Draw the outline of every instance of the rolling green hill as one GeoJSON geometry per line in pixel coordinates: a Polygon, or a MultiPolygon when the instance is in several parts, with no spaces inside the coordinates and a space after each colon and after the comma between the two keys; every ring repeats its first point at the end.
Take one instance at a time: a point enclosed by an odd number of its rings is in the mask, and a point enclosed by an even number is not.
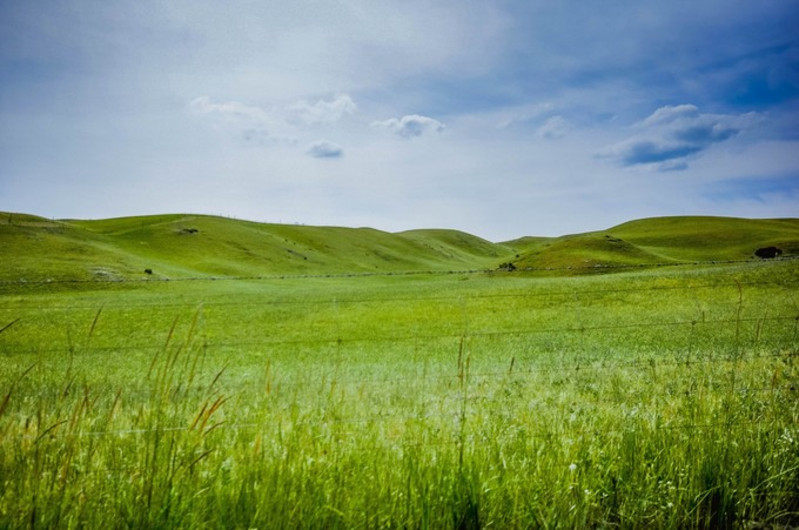
{"type": "Polygon", "coordinates": [[[642,218],[602,231],[565,236],[546,240],[527,238],[505,243],[511,247],[521,248],[513,262],[517,268],[583,268],[680,263],[703,261],[733,261],[754,259],[753,252],[760,247],[775,246],[781,249],[786,257],[799,255],[799,219],[760,220],[718,217],[685,217],[642,218]]]}
{"type": "Polygon", "coordinates": [[[4,266],[0,276],[2,280],[126,279],[150,277],[143,271],[151,269],[153,278],[179,278],[203,276],[252,276],[276,274],[305,275],[380,272],[456,270],[493,267],[512,253],[512,249],[461,232],[446,230],[424,230],[393,234],[373,229],[264,224],[202,215],[171,215],[132,217],[93,221],[70,220],[53,221],[29,215],[2,213],[0,217],[0,253],[4,266]]]}
{"type": "Polygon", "coordinates": [[[665,217],[633,221],[611,228],[609,232],[656,256],[674,260],[738,260],[750,258],[758,247],[775,246],[782,249],[786,255],[799,255],[799,219],[752,220],[748,219],[716,217],[665,217]]]}
{"type": "Polygon", "coordinates": [[[578,269],[613,266],[752,259],[755,248],[777,245],[787,257],[799,255],[799,219],[766,220],[708,217],[666,217],[633,221],[602,231],[551,238],[528,237],[497,244],[456,230],[429,229],[390,233],[368,228],[352,228],[265,224],[211,216],[178,214],[95,220],[50,220],[26,214],[0,213],[0,255],[3,265],[0,275],[1,281],[104,280],[222,276],[300,275],[480,269],[496,269],[500,264],[512,262],[517,269],[533,268],[578,269]]]}

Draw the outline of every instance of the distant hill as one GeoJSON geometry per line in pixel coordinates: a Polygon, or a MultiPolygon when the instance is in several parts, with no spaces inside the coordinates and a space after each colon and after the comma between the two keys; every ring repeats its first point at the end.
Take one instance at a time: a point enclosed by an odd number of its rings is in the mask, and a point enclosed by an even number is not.
{"type": "Polygon", "coordinates": [[[799,256],[799,219],[760,220],[718,217],[685,217],[649,218],[628,222],[606,230],[546,239],[524,239],[505,243],[509,246],[522,247],[519,256],[513,262],[516,267],[588,268],[592,267],[638,265],[703,261],[732,261],[752,259],[755,250],[762,247],[775,246],[783,251],[783,256],[799,256]]]}
{"type": "Polygon", "coordinates": [[[162,215],[87,221],[83,220],[53,221],[31,215],[0,213],[0,255],[3,265],[0,278],[6,280],[81,279],[180,278],[204,276],[255,276],[279,274],[299,275],[415,271],[438,271],[492,268],[514,251],[505,245],[492,243],[471,235],[452,230],[422,230],[393,234],[369,228],[351,228],[266,224],[202,215],[162,215]],[[147,269],[152,270],[152,276],[144,274],[147,269]]]}
{"type": "Polygon", "coordinates": [[[178,214],[94,220],[51,220],[26,214],[0,213],[0,281],[18,281],[168,278],[366,273],[492,269],[511,262],[518,272],[526,268],[582,269],[602,266],[752,259],[755,248],[777,245],[788,256],[799,256],[799,219],[762,220],[710,217],[672,217],[644,219],[630,222],[602,231],[551,238],[528,237],[497,244],[460,231],[435,229],[390,233],[368,228],[322,227],[257,223],[211,216],[178,214]]]}

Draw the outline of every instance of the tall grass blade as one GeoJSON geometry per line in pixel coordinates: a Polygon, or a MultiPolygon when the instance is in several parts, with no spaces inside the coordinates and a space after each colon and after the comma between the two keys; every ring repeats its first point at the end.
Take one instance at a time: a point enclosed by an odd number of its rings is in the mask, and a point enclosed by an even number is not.
{"type": "Polygon", "coordinates": [[[226,364],[216,375],[210,384],[208,388],[209,392],[214,386],[220,378],[225,371],[228,365],[226,364]]]}
{"type": "Polygon", "coordinates": [[[101,314],[103,310],[103,306],[100,306],[93,320],[88,333],[88,340],[92,337],[98,322],[101,314]]]}
{"type": "Polygon", "coordinates": [[[11,396],[13,392],[13,386],[6,394],[3,399],[2,403],[0,403],[0,417],[2,417],[10,401],[11,396]]]}
{"type": "Polygon", "coordinates": [[[4,326],[0,329],[0,334],[11,328],[12,326],[21,320],[21,318],[17,318],[4,326]]]}
{"type": "Polygon", "coordinates": [[[46,429],[35,439],[34,444],[35,445],[49,433],[60,426],[64,424],[68,423],[69,420],[63,420],[58,422],[57,422],[46,429]]]}

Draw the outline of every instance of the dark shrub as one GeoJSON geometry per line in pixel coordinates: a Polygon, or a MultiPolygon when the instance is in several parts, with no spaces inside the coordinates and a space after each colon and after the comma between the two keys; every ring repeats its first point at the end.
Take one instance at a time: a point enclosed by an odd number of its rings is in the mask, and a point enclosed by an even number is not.
{"type": "Polygon", "coordinates": [[[770,246],[757,249],[754,254],[758,257],[764,259],[771,259],[781,255],[783,252],[782,250],[774,246],[770,246]]]}

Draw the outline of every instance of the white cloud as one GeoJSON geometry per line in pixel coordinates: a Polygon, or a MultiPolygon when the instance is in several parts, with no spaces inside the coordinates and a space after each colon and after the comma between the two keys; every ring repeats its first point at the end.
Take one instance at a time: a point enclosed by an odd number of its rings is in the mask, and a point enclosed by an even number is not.
{"type": "Polygon", "coordinates": [[[503,129],[527,122],[539,119],[543,115],[553,111],[554,105],[550,102],[527,105],[517,108],[510,109],[510,114],[501,118],[501,121],[497,124],[497,128],[503,129]]]}
{"type": "Polygon", "coordinates": [[[340,145],[324,140],[313,143],[310,145],[307,151],[308,155],[315,158],[338,158],[343,156],[343,149],[340,145]]]}
{"type": "Polygon", "coordinates": [[[357,106],[351,97],[345,94],[340,94],[331,101],[319,100],[315,103],[311,104],[305,101],[299,102],[289,109],[304,123],[309,124],[334,123],[347,115],[352,114],[357,110],[357,106]]]}
{"type": "MultiPolygon", "coordinates": [[[[330,100],[320,99],[313,103],[303,100],[291,105],[277,103],[269,107],[268,111],[263,108],[236,101],[215,102],[208,96],[199,96],[189,102],[189,108],[195,115],[209,119],[214,126],[238,137],[246,143],[252,145],[266,146],[278,143],[287,144],[297,144],[312,126],[323,124],[332,125],[347,115],[354,113],[357,107],[352,98],[345,94],[341,94],[330,100]]],[[[340,156],[343,152],[341,148],[329,142],[315,142],[306,153],[314,157],[329,158],[340,156]]]]}
{"type": "Polygon", "coordinates": [[[377,121],[372,124],[375,128],[388,130],[398,135],[407,138],[421,136],[425,134],[442,132],[445,127],[442,123],[435,119],[428,117],[413,114],[415,115],[406,115],[399,119],[393,118],[383,121],[377,121]]]}
{"type": "Polygon", "coordinates": [[[632,127],[639,132],[624,140],[601,149],[596,155],[612,160],[623,166],[649,166],[661,171],[677,171],[687,169],[689,162],[714,144],[724,142],[755,126],[765,118],[754,112],[737,115],[727,114],[703,114],[693,105],[663,106],[641,122],[632,127]]]}
{"type": "Polygon", "coordinates": [[[262,122],[267,121],[268,117],[266,113],[260,108],[251,106],[235,101],[231,101],[220,103],[214,103],[209,96],[201,96],[192,100],[189,105],[191,109],[200,114],[211,115],[218,115],[233,120],[246,120],[256,122],[262,122]]]}
{"type": "Polygon", "coordinates": [[[673,106],[665,106],[658,109],[640,124],[647,127],[669,123],[682,118],[695,118],[699,116],[699,110],[695,105],[687,104],[673,106]]]}

